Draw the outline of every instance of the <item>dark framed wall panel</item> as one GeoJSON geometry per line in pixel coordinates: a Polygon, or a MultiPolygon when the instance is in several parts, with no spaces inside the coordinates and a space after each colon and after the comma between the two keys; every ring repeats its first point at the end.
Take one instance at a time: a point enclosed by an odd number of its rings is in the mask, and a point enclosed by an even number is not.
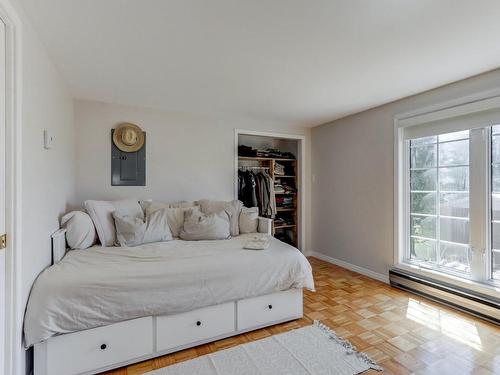
{"type": "Polygon", "coordinates": [[[111,131],[111,186],[146,186],[146,134],[144,131],[144,144],[142,148],[135,152],[124,152],[117,148],[113,141],[113,135],[114,130],[111,131]]]}

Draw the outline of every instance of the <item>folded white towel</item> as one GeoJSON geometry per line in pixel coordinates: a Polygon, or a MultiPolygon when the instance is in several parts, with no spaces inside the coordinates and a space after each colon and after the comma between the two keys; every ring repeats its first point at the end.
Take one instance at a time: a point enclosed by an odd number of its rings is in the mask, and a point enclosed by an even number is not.
{"type": "Polygon", "coordinates": [[[269,240],[268,236],[264,236],[260,237],[256,237],[252,240],[248,241],[244,246],[243,248],[245,249],[254,250],[263,250],[268,248],[270,244],[270,240],[269,240]]]}

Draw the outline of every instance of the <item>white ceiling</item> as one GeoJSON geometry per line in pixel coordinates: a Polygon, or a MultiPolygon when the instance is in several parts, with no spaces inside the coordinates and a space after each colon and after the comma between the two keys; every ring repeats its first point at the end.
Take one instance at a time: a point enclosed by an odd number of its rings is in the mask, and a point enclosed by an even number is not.
{"type": "Polygon", "coordinates": [[[75,98],[199,113],[235,115],[312,126],[483,72],[500,67],[500,0],[166,0],[20,0],[75,98]]]}

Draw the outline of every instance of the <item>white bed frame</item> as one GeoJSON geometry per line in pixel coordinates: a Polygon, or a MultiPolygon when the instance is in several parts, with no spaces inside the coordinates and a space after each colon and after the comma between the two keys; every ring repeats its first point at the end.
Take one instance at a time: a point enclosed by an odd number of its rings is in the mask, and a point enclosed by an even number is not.
{"type": "MultiPolygon", "coordinates": [[[[52,337],[34,346],[34,375],[72,375],[93,374],[141,361],[272,325],[301,318],[303,314],[303,297],[301,289],[291,289],[286,291],[225,303],[174,315],[164,316],[149,316],[82,331],[52,337]]],[[[53,260],[56,264],[64,256],[66,249],[65,230],[62,229],[53,234],[53,260]]],[[[259,218],[259,232],[271,234],[272,219],[259,218]]]]}

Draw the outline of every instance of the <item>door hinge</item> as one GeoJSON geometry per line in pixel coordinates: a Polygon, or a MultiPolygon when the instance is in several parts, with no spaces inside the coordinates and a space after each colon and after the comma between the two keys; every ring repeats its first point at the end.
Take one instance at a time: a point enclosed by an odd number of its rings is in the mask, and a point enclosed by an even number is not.
{"type": "Polygon", "coordinates": [[[0,250],[3,249],[5,249],[7,245],[7,238],[6,234],[4,234],[0,236],[0,250]]]}

